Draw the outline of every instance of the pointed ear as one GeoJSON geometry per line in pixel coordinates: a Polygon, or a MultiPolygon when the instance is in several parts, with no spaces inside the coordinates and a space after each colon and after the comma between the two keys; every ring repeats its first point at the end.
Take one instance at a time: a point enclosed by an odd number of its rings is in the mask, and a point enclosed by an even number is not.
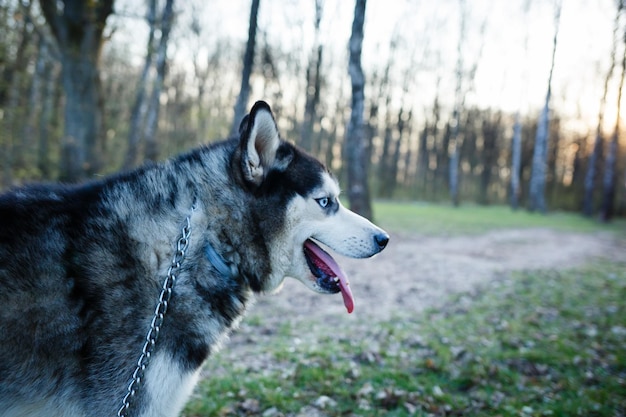
{"type": "Polygon", "coordinates": [[[249,115],[245,115],[240,123],[240,125],[238,131],[240,136],[242,135],[247,128],[248,124],[249,115]]]}
{"type": "Polygon", "coordinates": [[[268,104],[262,101],[258,101],[252,108],[247,118],[245,125],[242,123],[241,129],[240,146],[242,158],[241,159],[241,166],[244,179],[256,185],[260,185],[267,173],[274,163],[276,156],[276,152],[280,144],[280,139],[276,124],[268,104]]]}

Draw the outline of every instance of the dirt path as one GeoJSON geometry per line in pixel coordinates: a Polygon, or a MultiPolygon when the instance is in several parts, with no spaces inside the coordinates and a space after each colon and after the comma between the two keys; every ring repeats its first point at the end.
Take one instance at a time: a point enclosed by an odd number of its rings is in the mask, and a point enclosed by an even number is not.
{"type": "Polygon", "coordinates": [[[267,317],[266,313],[279,319],[284,315],[293,319],[329,320],[337,316],[347,316],[354,320],[388,319],[396,315],[411,312],[417,313],[428,307],[435,307],[446,300],[449,295],[473,290],[478,286],[487,284],[499,275],[511,271],[538,269],[562,269],[576,266],[593,259],[609,258],[626,260],[626,242],[608,233],[586,234],[567,233],[544,229],[492,231],[478,236],[436,237],[426,237],[393,235],[389,247],[375,258],[365,260],[337,259],[350,278],[352,289],[356,299],[355,312],[349,316],[345,312],[340,295],[325,296],[312,293],[295,280],[288,280],[281,292],[275,295],[261,297],[251,312],[267,317]]]}
{"type": "Polygon", "coordinates": [[[295,280],[288,280],[280,293],[261,297],[248,313],[255,318],[255,326],[248,325],[245,318],[240,329],[224,349],[241,360],[240,350],[268,336],[287,323],[293,325],[303,320],[310,326],[312,322],[326,328],[330,326],[347,331],[355,331],[375,320],[385,320],[400,316],[420,314],[423,309],[443,305],[450,295],[477,290],[512,271],[539,269],[565,269],[596,259],[608,258],[626,261],[626,241],[608,233],[583,234],[562,232],[546,229],[498,230],[475,236],[431,237],[392,235],[388,248],[375,258],[365,260],[337,259],[349,276],[355,299],[355,312],[347,315],[340,295],[326,296],[313,293],[295,280]]]}

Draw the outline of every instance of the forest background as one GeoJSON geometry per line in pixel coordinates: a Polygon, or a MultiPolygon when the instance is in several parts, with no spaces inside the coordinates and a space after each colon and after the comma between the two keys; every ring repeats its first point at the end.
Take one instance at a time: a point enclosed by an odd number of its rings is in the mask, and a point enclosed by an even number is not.
{"type": "MultiPolygon", "coordinates": [[[[356,146],[347,144],[348,126],[353,108],[348,44],[354,33],[355,3],[337,0],[286,1],[62,0],[0,0],[0,183],[4,188],[35,181],[79,181],[134,167],[148,160],[159,160],[204,143],[226,137],[236,130],[243,109],[259,98],[271,103],[282,135],[316,155],[336,172],[345,188],[348,179],[346,162],[356,146]]],[[[503,204],[543,211],[555,209],[580,211],[608,220],[614,215],[626,215],[626,155],[620,113],[626,54],[626,19],[621,0],[490,0],[398,1],[368,0],[365,16],[361,56],[364,79],[363,123],[358,142],[363,148],[370,195],[375,198],[503,204]]]]}

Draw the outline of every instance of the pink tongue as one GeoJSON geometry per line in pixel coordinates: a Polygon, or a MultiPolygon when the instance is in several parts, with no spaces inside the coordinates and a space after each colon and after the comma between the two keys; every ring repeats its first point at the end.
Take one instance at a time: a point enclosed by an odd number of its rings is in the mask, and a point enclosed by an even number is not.
{"type": "Polygon", "coordinates": [[[354,306],[354,300],[346,274],[342,271],[340,267],[332,257],[311,240],[307,240],[304,245],[309,250],[317,257],[319,261],[323,262],[333,275],[339,278],[339,285],[343,298],[344,304],[348,313],[352,313],[354,306]]]}

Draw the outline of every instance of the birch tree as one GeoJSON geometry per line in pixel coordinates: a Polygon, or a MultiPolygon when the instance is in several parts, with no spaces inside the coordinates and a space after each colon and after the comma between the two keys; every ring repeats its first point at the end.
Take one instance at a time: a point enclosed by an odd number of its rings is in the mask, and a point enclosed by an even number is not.
{"type": "MultiPolygon", "coordinates": [[[[512,209],[515,210],[519,207],[519,199],[521,191],[520,182],[522,150],[522,133],[521,110],[522,103],[525,102],[523,95],[527,87],[528,71],[528,67],[524,66],[522,78],[522,96],[520,100],[520,107],[516,113],[513,131],[513,135],[511,145],[511,159],[510,204],[512,209]]],[[[524,53],[525,57],[524,62],[526,62],[528,57],[528,44],[529,32],[528,17],[531,0],[526,0],[524,7],[525,30],[524,43],[524,53]]]]}
{"type": "Polygon", "coordinates": [[[101,161],[102,125],[102,104],[99,62],[106,20],[112,12],[114,0],[62,0],[56,1],[40,0],[41,9],[58,45],[61,58],[62,73],[61,77],[65,96],[64,132],[61,147],[60,176],[63,181],[78,181],[95,172],[100,168],[101,161]]]}
{"type": "Polygon", "coordinates": [[[234,109],[234,117],[231,129],[231,136],[238,135],[240,123],[247,111],[247,107],[250,93],[250,79],[254,63],[254,59],[256,43],[257,21],[260,0],[252,0],[249,24],[248,38],[244,55],[244,58],[240,91],[234,109]]]}
{"type": "Polygon", "coordinates": [[[515,120],[513,130],[513,134],[511,146],[512,148],[511,158],[512,162],[511,163],[510,202],[511,208],[515,210],[519,207],[520,185],[521,164],[522,148],[522,128],[520,112],[519,110],[515,116],[515,120]]]}
{"type": "Polygon", "coordinates": [[[461,112],[464,104],[463,83],[463,48],[466,35],[466,28],[467,12],[465,0],[460,0],[460,28],[459,37],[457,45],[457,59],[455,72],[456,76],[455,101],[452,118],[451,132],[450,141],[448,145],[449,159],[449,191],[452,202],[455,206],[459,206],[459,198],[458,185],[459,177],[458,172],[460,152],[460,145],[462,141],[460,129],[461,119],[461,112]]]}
{"type": "Polygon", "coordinates": [[[364,35],[364,25],[366,5],[366,0],[356,0],[351,35],[349,43],[349,72],[352,88],[351,115],[347,130],[345,149],[348,175],[348,196],[351,209],[367,218],[372,219],[372,211],[367,176],[367,166],[364,130],[364,95],[365,77],[362,69],[361,58],[362,46],[364,35]]]}
{"type": "Polygon", "coordinates": [[[547,209],[545,199],[545,188],[547,157],[549,126],[549,110],[551,95],[551,89],[559,29],[561,8],[561,3],[559,2],[556,7],[554,19],[555,23],[555,31],[553,41],[552,55],[548,81],[548,86],[544,105],[538,122],[533,153],[529,195],[529,210],[545,213],[547,209]]]}

